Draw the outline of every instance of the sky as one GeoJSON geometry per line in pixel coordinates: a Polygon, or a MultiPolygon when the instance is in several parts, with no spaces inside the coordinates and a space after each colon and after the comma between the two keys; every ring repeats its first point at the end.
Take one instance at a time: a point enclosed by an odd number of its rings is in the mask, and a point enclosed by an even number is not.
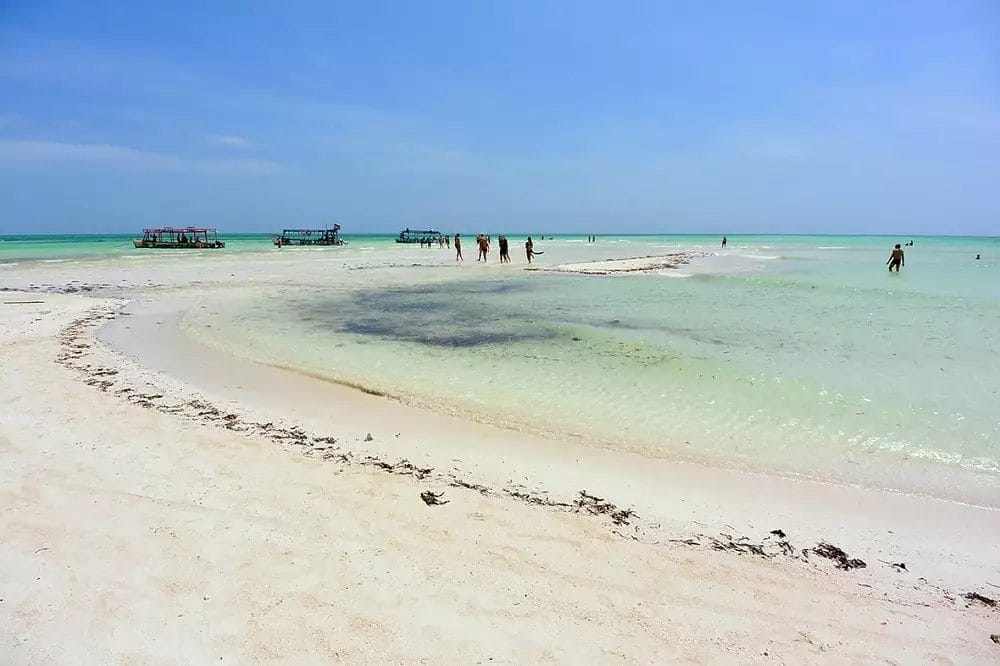
{"type": "Polygon", "coordinates": [[[232,232],[342,223],[345,232],[363,233],[432,226],[446,231],[626,233],[872,233],[1000,235],[1000,1],[995,0],[630,2],[575,0],[297,2],[189,1],[164,2],[0,0],[0,233],[123,232],[169,224],[207,225],[232,232]]]}

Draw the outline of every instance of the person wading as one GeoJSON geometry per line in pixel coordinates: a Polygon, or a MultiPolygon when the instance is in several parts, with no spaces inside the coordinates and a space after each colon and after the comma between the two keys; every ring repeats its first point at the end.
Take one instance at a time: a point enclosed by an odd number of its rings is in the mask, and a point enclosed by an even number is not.
{"type": "Polygon", "coordinates": [[[895,268],[896,272],[898,273],[901,266],[905,266],[905,258],[903,250],[901,248],[900,244],[896,244],[887,262],[888,268],[890,272],[895,268]]]}

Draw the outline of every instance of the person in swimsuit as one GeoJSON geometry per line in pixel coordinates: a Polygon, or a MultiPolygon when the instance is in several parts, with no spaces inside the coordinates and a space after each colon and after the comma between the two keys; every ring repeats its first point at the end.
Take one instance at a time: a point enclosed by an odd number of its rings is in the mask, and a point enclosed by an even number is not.
{"type": "Polygon", "coordinates": [[[488,262],[487,256],[489,247],[489,240],[487,236],[480,234],[477,239],[479,250],[477,261],[488,262]]]}
{"type": "Polygon", "coordinates": [[[530,264],[534,255],[533,246],[533,241],[529,235],[525,244],[526,255],[528,263],[530,264]]]}
{"type": "Polygon", "coordinates": [[[722,240],[721,246],[724,250],[726,248],[727,244],[727,237],[724,236],[722,240]]]}
{"type": "Polygon", "coordinates": [[[890,273],[894,268],[898,274],[901,266],[905,266],[905,258],[904,253],[901,248],[900,244],[896,244],[887,262],[890,273]]]}
{"type": "Polygon", "coordinates": [[[500,263],[510,263],[508,240],[505,236],[499,236],[498,241],[500,256],[500,263]]]}
{"type": "Polygon", "coordinates": [[[454,239],[454,244],[456,251],[456,261],[464,261],[461,245],[461,238],[459,233],[456,233],[454,239]]]}

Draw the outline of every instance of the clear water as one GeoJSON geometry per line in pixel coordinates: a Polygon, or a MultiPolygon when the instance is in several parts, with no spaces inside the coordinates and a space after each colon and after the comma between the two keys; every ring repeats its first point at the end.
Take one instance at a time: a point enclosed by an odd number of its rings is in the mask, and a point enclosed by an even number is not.
{"type": "MultiPolygon", "coordinates": [[[[1000,504],[1000,238],[915,238],[902,273],[890,275],[884,265],[894,239],[878,237],[762,236],[731,238],[728,250],[719,253],[716,237],[680,236],[603,238],[594,246],[575,236],[543,241],[541,265],[660,254],[682,248],[717,254],[675,271],[657,275],[587,276],[523,271],[518,252],[510,269],[477,266],[468,246],[466,266],[455,271],[450,253],[395,246],[388,237],[356,239],[345,258],[370,270],[347,272],[321,285],[271,284],[193,311],[184,324],[191,334],[228,351],[381,390],[426,408],[452,412],[518,429],[538,430],[610,448],[925,493],[991,505],[1000,504]]],[[[233,252],[261,250],[264,236],[231,243],[233,252]]]]}
{"type": "MultiPolygon", "coordinates": [[[[520,429],[540,430],[612,448],[934,494],[994,505],[1000,492],[1000,241],[977,239],[917,239],[903,273],[889,275],[884,265],[891,244],[884,238],[772,237],[734,240],[726,254],[679,270],[686,280],[657,275],[586,276],[514,271],[507,275],[405,271],[366,286],[282,290],[221,309],[200,309],[187,324],[193,332],[259,359],[303,369],[391,393],[428,408],[446,410],[520,429]]],[[[687,238],[623,238],[598,249],[568,238],[545,242],[546,259],[574,260],[662,253],[677,246],[709,250],[717,239],[687,238]]]]}

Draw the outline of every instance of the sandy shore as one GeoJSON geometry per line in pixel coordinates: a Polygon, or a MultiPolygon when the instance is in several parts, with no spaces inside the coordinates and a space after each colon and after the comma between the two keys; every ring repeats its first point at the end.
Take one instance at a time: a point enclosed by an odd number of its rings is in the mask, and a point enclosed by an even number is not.
{"type": "Polygon", "coordinates": [[[0,309],[0,507],[0,658],[4,663],[379,662],[401,663],[624,662],[929,662],[982,664],[1000,659],[1000,611],[988,602],[1000,595],[1000,518],[995,511],[929,498],[746,474],[597,449],[458,420],[307,376],[222,355],[184,337],[177,322],[206,290],[234,289],[302,274],[305,281],[330,268],[287,256],[258,265],[215,263],[194,288],[171,280],[169,265],[44,267],[3,277],[0,309]]]}
{"type": "Polygon", "coordinates": [[[677,252],[661,256],[645,256],[561,264],[541,269],[552,272],[574,273],[588,275],[610,275],[628,273],[652,273],[675,270],[687,265],[693,260],[706,257],[706,253],[682,252],[677,252]]]}

